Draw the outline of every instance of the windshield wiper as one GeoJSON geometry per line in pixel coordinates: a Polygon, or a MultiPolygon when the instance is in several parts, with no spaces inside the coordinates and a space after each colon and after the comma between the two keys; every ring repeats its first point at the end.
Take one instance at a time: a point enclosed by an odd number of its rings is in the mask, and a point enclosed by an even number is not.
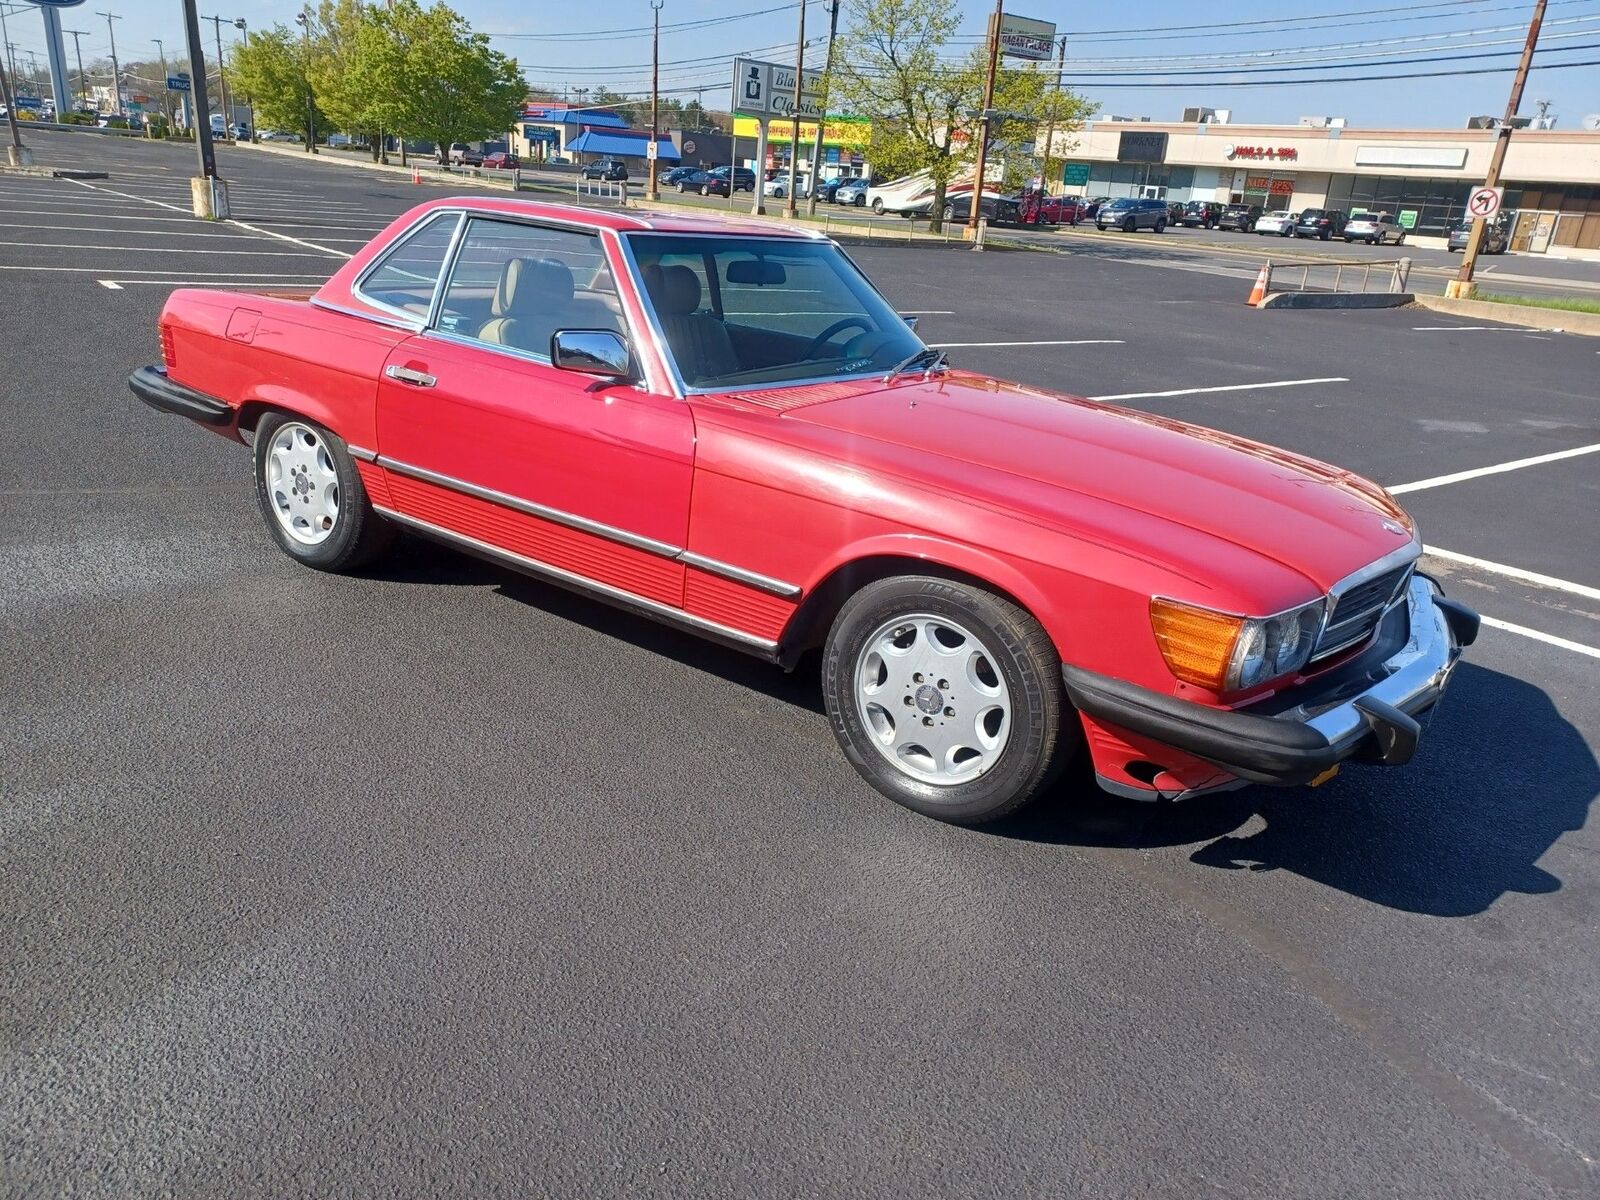
{"type": "Polygon", "coordinates": [[[922,367],[926,376],[946,365],[947,357],[943,350],[926,347],[909,356],[890,369],[883,377],[883,382],[889,382],[902,373],[922,367]]]}

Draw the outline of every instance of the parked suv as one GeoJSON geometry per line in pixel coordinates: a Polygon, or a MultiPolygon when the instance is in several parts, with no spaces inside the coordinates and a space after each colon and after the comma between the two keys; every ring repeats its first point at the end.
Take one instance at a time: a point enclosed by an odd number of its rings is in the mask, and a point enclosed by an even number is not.
{"type": "Polygon", "coordinates": [[[440,161],[449,165],[477,167],[482,165],[484,154],[479,150],[475,150],[468,144],[457,142],[451,143],[440,161]]]}
{"type": "Polygon", "coordinates": [[[580,172],[582,178],[589,180],[626,181],[629,177],[626,165],[619,160],[605,158],[585,165],[580,172]]]}
{"type": "Polygon", "coordinates": [[[700,185],[700,194],[704,196],[728,196],[731,188],[738,191],[755,191],[756,179],[754,172],[747,168],[722,166],[710,171],[700,185]]]}
{"type": "MultiPolygon", "coordinates": [[[[1483,254],[1502,254],[1507,252],[1509,241],[1509,225],[1503,221],[1491,221],[1486,223],[1479,252],[1483,254]]],[[[1473,223],[1472,219],[1464,219],[1451,226],[1448,237],[1447,250],[1451,252],[1464,252],[1467,246],[1473,223]]]]}
{"type": "Polygon", "coordinates": [[[1353,212],[1345,226],[1343,237],[1349,243],[1362,239],[1371,244],[1381,244],[1387,240],[1393,240],[1396,245],[1403,244],[1407,230],[1387,211],[1369,212],[1353,212]]]}
{"type": "Polygon", "coordinates": [[[1168,225],[1168,205],[1164,200],[1148,199],[1120,198],[1107,201],[1095,215],[1096,227],[1102,231],[1112,226],[1126,232],[1132,232],[1139,228],[1149,228],[1160,234],[1168,225]]]}
{"type": "Polygon", "coordinates": [[[1336,236],[1342,236],[1347,222],[1346,214],[1340,210],[1315,208],[1309,208],[1302,211],[1294,229],[1294,236],[1305,238],[1318,238],[1324,241],[1336,236]]]}
{"type": "Polygon", "coordinates": [[[1185,206],[1182,221],[1183,225],[1190,228],[1199,227],[1210,229],[1216,227],[1223,214],[1223,206],[1218,202],[1191,201],[1185,206]]]}
{"type": "Polygon", "coordinates": [[[1247,233],[1253,232],[1257,223],[1264,211],[1261,205],[1240,203],[1227,205],[1223,210],[1217,224],[1217,228],[1247,233]]]}

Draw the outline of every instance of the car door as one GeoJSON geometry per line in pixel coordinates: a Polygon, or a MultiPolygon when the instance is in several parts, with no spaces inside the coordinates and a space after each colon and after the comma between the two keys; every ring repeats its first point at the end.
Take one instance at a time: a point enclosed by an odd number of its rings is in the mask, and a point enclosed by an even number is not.
{"type": "Polygon", "coordinates": [[[607,329],[626,334],[605,244],[591,231],[485,216],[469,216],[425,330],[395,347],[386,365],[376,401],[379,456],[394,509],[415,522],[662,605],[682,606],[683,567],[676,559],[687,536],[694,441],[693,418],[682,400],[623,382],[557,368],[550,361],[551,335],[558,329],[607,329]]]}

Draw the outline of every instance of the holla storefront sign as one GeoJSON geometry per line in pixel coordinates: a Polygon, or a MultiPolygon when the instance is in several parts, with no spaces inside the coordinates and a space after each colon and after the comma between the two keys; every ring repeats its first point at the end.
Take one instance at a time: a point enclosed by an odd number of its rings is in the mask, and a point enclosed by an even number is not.
{"type": "Polygon", "coordinates": [[[1294,147],[1278,147],[1254,145],[1240,145],[1230,144],[1224,147],[1224,155],[1229,160],[1294,161],[1298,160],[1298,149],[1294,147]]]}

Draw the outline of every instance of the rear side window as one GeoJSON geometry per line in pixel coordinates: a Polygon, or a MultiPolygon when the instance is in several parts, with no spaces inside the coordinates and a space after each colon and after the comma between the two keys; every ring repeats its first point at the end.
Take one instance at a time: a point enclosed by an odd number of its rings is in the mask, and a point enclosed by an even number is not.
{"type": "Polygon", "coordinates": [[[441,213],[428,220],[392,247],[359,281],[354,291],[362,299],[405,316],[423,318],[427,316],[448,249],[459,220],[457,213],[441,213]]]}

